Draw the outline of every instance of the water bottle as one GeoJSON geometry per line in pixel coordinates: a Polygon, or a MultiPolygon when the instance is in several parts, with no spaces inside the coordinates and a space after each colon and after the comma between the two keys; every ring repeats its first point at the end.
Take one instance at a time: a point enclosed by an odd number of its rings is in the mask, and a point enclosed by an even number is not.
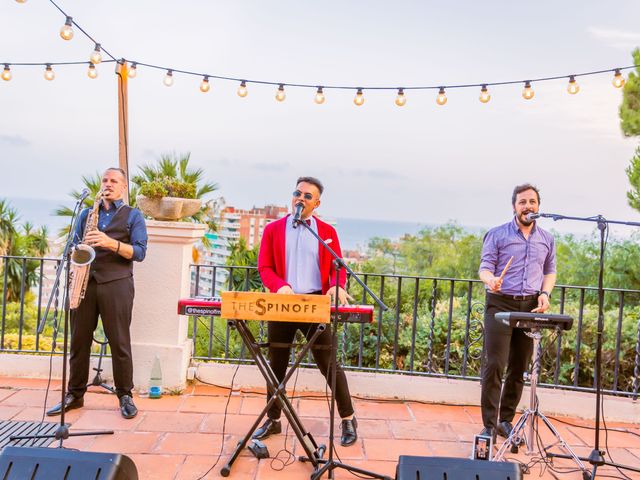
{"type": "Polygon", "coordinates": [[[162,393],[162,373],[161,369],[160,360],[156,354],[154,361],[151,371],[150,377],[149,388],[149,398],[153,398],[156,399],[161,397],[162,393]]]}

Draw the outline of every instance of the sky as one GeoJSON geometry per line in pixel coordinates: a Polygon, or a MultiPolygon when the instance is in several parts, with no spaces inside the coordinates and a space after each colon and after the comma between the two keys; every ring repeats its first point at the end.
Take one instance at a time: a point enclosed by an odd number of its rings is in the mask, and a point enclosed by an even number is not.
{"type": "MultiPolygon", "coordinates": [[[[566,79],[534,84],[535,98],[528,102],[521,97],[522,85],[490,87],[491,102],[480,104],[478,88],[449,90],[447,105],[436,105],[436,91],[408,91],[404,108],[394,105],[395,92],[365,91],[365,105],[353,105],[354,91],[325,90],[326,103],[315,105],[313,89],[287,88],[285,102],[275,102],[275,87],[250,84],[247,98],[236,96],[237,82],[212,81],[209,93],[199,92],[200,78],[176,74],[173,87],[163,86],[164,71],[140,67],[136,78],[129,81],[129,166],[132,174],[164,153],[191,153],[191,165],[204,168],[207,180],[217,182],[227,203],[242,208],[274,203],[287,205],[298,175],[315,175],[326,184],[319,213],[332,217],[406,221],[434,224],[455,220],[461,225],[489,227],[509,220],[514,185],[530,181],[540,187],[543,211],[579,217],[600,214],[612,220],[640,221],[640,214],[626,205],[628,182],[625,172],[639,139],[624,139],[619,128],[618,110],[623,93],[611,85],[612,74],[578,78],[580,94],[568,95],[566,79]]],[[[632,65],[631,51],[640,44],[640,3],[634,0],[565,2],[389,1],[264,2],[256,1],[127,1],[59,0],[58,5],[115,57],[208,74],[277,82],[359,86],[429,86],[507,81],[570,74],[632,65]]],[[[81,177],[118,164],[117,84],[113,64],[101,64],[97,80],[88,79],[85,66],[55,67],[55,81],[44,81],[42,67],[12,67],[13,80],[0,83],[0,198],[70,202],[68,192],[82,187],[81,177]]],[[[47,0],[29,0],[25,3],[1,1],[0,62],[86,61],[94,46],[76,27],[74,39],[66,43],[58,36],[65,17],[47,0]]],[[[595,225],[569,221],[544,224],[561,232],[589,233],[595,225]]],[[[613,234],[628,235],[630,227],[613,228],[613,234]]]]}

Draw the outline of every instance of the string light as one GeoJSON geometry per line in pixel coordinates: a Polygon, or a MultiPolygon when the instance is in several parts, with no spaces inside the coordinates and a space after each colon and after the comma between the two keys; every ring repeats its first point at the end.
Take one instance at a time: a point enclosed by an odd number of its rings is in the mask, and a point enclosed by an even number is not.
{"type": "Polygon", "coordinates": [[[580,86],[576,83],[575,76],[571,75],[569,80],[569,84],[567,88],[568,93],[573,95],[577,94],[580,90],[580,86]]]}
{"type": "Polygon", "coordinates": [[[164,85],[168,87],[172,86],[174,82],[173,75],[173,71],[170,69],[168,69],[163,81],[164,85]]]}
{"type": "Polygon", "coordinates": [[[200,85],[200,91],[204,93],[208,92],[210,90],[209,77],[208,75],[205,75],[200,85]]]}
{"type": "Polygon", "coordinates": [[[489,102],[491,98],[491,96],[488,91],[487,86],[485,83],[481,88],[481,92],[479,98],[480,102],[485,104],[489,102]]]}
{"type": "Polygon", "coordinates": [[[97,78],[98,74],[97,70],[94,64],[90,64],[88,68],[88,70],[87,74],[89,77],[89,78],[93,79],[97,78]]]}
{"type": "Polygon", "coordinates": [[[101,48],[100,44],[96,42],[94,51],[91,53],[90,58],[90,62],[96,65],[100,63],[102,61],[101,48]]]}
{"type": "MultiPolygon", "coordinates": [[[[531,86],[532,82],[552,81],[567,78],[568,75],[537,78],[525,81],[518,80],[504,81],[485,84],[480,84],[481,88],[480,101],[485,104],[491,99],[486,86],[515,84],[525,82],[525,86],[522,93],[523,97],[528,100],[534,98],[534,92],[531,86]]],[[[640,65],[632,65],[613,69],[607,69],[591,71],[570,75],[568,88],[569,94],[577,94],[581,89],[574,79],[579,76],[590,76],[614,71],[613,85],[617,88],[623,87],[626,81],[620,70],[640,67],[640,65]]],[[[323,87],[318,87],[308,84],[286,84],[254,79],[250,82],[279,86],[275,96],[278,101],[283,101],[286,97],[284,90],[284,85],[306,88],[317,88],[315,102],[321,104],[325,102],[323,87]]],[[[74,35],[74,25],[90,40],[94,41],[90,34],[72,20],[74,18],[61,9],[51,0],[51,1],[65,17],[65,22],[60,31],[60,36],[65,40],[71,40],[74,35]]],[[[95,43],[95,48],[90,57],[90,64],[88,75],[92,78],[97,78],[97,71],[90,66],[103,62],[100,43],[95,43]]],[[[363,90],[371,87],[356,87],[348,85],[332,85],[326,88],[346,90],[351,89],[358,89],[353,102],[358,106],[364,105],[363,90]]],[[[248,96],[247,81],[239,78],[211,75],[212,78],[228,81],[241,81],[237,95],[244,97],[248,96]]],[[[397,90],[396,105],[403,106],[407,103],[403,88],[381,86],[374,89],[381,90],[397,90]]],[[[7,81],[11,79],[10,65],[42,65],[49,67],[55,64],[43,63],[5,63],[5,68],[1,77],[7,81]]],[[[142,65],[153,68],[166,69],[165,85],[169,86],[173,85],[172,70],[161,66],[142,63],[142,65]]],[[[447,101],[444,85],[439,90],[436,100],[439,105],[444,105],[447,101]]],[[[132,62],[130,67],[127,71],[129,78],[135,78],[137,71],[137,62],[132,62]]],[[[437,87],[427,85],[417,85],[409,88],[416,90],[429,90],[437,87]]],[[[467,88],[479,85],[467,83],[458,85],[448,85],[448,88],[467,88]]],[[[47,79],[55,78],[55,74],[51,68],[46,68],[45,73],[47,79]]],[[[202,76],[204,74],[190,71],[178,70],[181,74],[202,76]]],[[[85,62],[61,62],[54,65],[81,64],[85,62]]],[[[204,91],[208,91],[206,83],[204,79],[201,84],[204,91]]],[[[116,61],[114,57],[105,50],[111,61],[116,61]]],[[[17,3],[26,3],[27,0],[16,0],[17,3]]],[[[211,77],[204,75],[207,80],[211,77]]]]}
{"type": "Polygon", "coordinates": [[[55,77],[55,73],[52,68],[51,64],[47,64],[45,69],[44,78],[49,81],[55,80],[54,79],[55,77]]]}
{"type": "Polygon", "coordinates": [[[65,23],[61,29],[60,31],[60,35],[62,39],[67,40],[67,41],[72,39],[74,35],[73,29],[72,26],[72,17],[67,15],[65,23]]]}
{"type": "Polygon", "coordinates": [[[129,68],[127,74],[128,78],[130,78],[132,79],[136,77],[137,73],[137,63],[133,62],[129,68]]]}
{"type": "Polygon", "coordinates": [[[4,67],[4,69],[1,75],[2,79],[6,81],[10,81],[12,77],[12,76],[9,64],[5,64],[4,67]]]}
{"type": "Polygon", "coordinates": [[[619,88],[623,87],[625,83],[625,80],[621,73],[620,69],[616,69],[615,72],[613,82],[612,82],[614,87],[619,88]]]}
{"type": "Polygon", "coordinates": [[[525,86],[523,90],[522,95],[524,99],[529,100],[533,98],[535,94],[535,93],[531,86],[530,81],[525,81],[525,86]]]}
{"type": "Polygon", "coordinates": [[[237,91],[237,95],[241,97],[242,98],[246,97],[248,95],[248,91],[246,86],[246,82],[243,80],[240,85],[237,91]]]}
{"type": "Polygon", "coordinates": [[[400,107],[405,105],[406,103],[406,99],[403,88],[399,88],[398,91],[395,101],[395,104],[400,107]]]}

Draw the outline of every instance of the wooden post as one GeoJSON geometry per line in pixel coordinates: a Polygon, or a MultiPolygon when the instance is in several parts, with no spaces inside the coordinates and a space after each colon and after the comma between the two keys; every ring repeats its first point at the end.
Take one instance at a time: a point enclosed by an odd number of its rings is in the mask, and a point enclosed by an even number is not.
{"type": "Polygon", "coordinates": [[[118,61],[116,70],[118,81],[118,112],[119,134],[119,167],[126,172],[128,187],[125,193],[125,203],[130,204],[129,193],[130,180],[128,162],[128,145],[129,141],[128,118],[128,67],[125,61],[118,61]]]}

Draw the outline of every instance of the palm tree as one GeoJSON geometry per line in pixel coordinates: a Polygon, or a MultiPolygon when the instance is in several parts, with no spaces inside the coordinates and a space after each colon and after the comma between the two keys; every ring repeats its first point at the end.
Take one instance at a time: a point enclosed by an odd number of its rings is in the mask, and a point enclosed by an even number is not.
{"type": "MultiPolygon", "coordinates": [[[[230,250],[230,254],[226,262],[228,266],[249,267],[257,267],[259,248],[258,244],[249,250],[245,238],[241,238],[229,244],[230,250]]],[[[256,268],[241,268],[233,270],[231,274],[230,287],[232,290],[245,291],[256,291],[261,289],[262,285],[261,279],[256,268]]]]}
{"type": "Polygon", "coordinates": [[[6,200],[0,200],[0,253],[6,256],[0,270],[0,278],[3,283],[6,274],[6,283],[3,287],[4,295],[7,301],[19,301],[24,280],[24,290],[37,284],[38,279],[37,270],[40,263],[36,260],[22,259],[16,257],[42,257],[48,251],[47,230],[44,226],[38,229],[34,228],[33,224],[27,222],[19,228],[16,227],[19,216],[16,210],[10,207],[6,200]]]}
{"type": "MultiPolygon", "coordinates": [[[[202,199],[219,188],[218,184],[204,181],[204,168],[189,168],[190,152],[184,154],[161,154],[155,165],[143,165],[139,167],[140,174],[132,176],[132,193],[131,197],[135,198],[133,191],[139,189],[144,183],[167,179],[174,179],[184,183],[196,185],[196,199],[202,199]]],[[[202,208],[195,214],[182,220],[191,222],[207,224],[210,231],[216,231],[217,227],[215,217],[217,200],[209,200],[203,204],[202,208]]],[[[210,241],[205,237],[201,240],[205,247],[210,248],[210,241]]]]}
{"type": "MultiPolygon", "coordinates": [[[[97,193],[100,191],[102,183],[102,176],[100,172],[96,172],[93,176],[82,176],[82,182],[89,191],[89,195],[84,199],[82,207],[92,207],[97,193]]],[[[61,205],[53,211],[53,214],[57,216],[67,217],[71,218],[73,214],[73,210],[69,206],[61,205]]],[[[70,224],[59,230],[58,235],[60,237],[66,237],[69,233],[70,224]]],[[[73,190],[69,194],[76,202],[80,199],[82,195],[81,191],[73,190]]]]}

